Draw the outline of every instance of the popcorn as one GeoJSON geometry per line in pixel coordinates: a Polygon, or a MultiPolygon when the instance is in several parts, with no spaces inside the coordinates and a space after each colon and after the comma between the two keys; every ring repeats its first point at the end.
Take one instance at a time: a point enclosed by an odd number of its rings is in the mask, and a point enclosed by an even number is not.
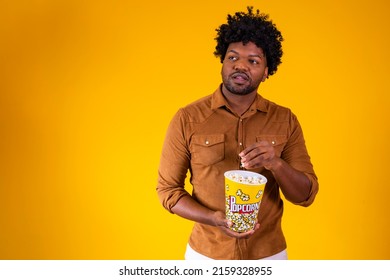
{"type": "Polygon", "coordinates": [[[248,214],[241,214],[238,212],[234,213],[230,211],[230,208],[228,199],[227,198],[226,207],[226,214],[227,212],[226,218],[231,221],[232,221],[233,224],[231,228],[233,231],[240,232],[245,232],[250,230],[253,229],[257,221],[257,212],[253,212],[248,214]]]}
{"type": "Polygon", "coordinates": [[[256,197],[257,199],[261,197],[263,193],[262,189],[261,191],[260,189],[256,195],[256,197]]]}
{"type": "Polygon", "coordinates": [[[264,189],[267,179],[261,175],[253,172],[241,170],[233,170],[225,173],[225,206],[226,218],[232,222],[231,230],[238,232],[245,232],[253,229],[257,222],[259,210],[264,189]]]}
{"type": "Polygon", "coordinates": [[[264,178],[260,176],[245,176],[241,174],[237,173],[228,173],[228,178],[232,180],[233,181],[245,184],[262,184],[266,182],[265,178],[264,178]]]}

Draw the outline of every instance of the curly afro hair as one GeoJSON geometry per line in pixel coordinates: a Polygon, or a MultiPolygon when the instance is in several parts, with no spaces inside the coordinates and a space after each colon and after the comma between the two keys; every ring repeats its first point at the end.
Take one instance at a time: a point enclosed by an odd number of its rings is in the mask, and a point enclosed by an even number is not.
{"type": "Polygon", "coordinates": [[[281,32],[276,27],[271,20],[269,20],[269,15],[261,13],[258,9],[255,14],[253,11],[253,7],[247,7],[248,13],[237,12],[233,15],[227,15],[227,24],[222,24],[217,30],[217,35],[215,39],[217,43],[214,54],[216,57],[220,57],[221,64],[224,60],[229,44],[235,42],[241,42],[245,44],[249,42],[253,42],[264,51],[267,59],[268,72],[269,76],[275,73],[279,64],[281,63],[281,59],[283,52],[281,43],[283,39],[281,32]]]}

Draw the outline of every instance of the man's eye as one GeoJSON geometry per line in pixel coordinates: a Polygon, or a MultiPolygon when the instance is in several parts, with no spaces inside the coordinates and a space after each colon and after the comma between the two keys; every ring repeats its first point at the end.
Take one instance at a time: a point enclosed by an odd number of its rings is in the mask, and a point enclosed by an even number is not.
{"type": "Polygon", "coordinates": [[[227,58],[231,61],[236,61],[237,59],[237,57],[231,56],[227,58]]]}
{"type": "Polygon", "coordinates": [[[256,65],[260,63],[256,60],[250,60],[250,63],[256,65]]]}

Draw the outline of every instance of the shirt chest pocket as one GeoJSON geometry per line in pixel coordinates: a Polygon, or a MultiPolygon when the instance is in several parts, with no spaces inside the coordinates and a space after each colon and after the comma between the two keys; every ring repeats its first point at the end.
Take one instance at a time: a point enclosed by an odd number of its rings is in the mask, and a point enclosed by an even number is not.
{"type": "Polygon", "coordinates": [[[275,154],[279,157],[280,157],[287,142],[287,136],[285,135],[260,135],[256,136],[256,142],[265,141],[266,141],[273,145],[273,146],[275,150],[275,154]]]}
{"type": "Polygon", "coordinates": [[[225,134],[213,134],[211,135],[194,135],[191,139],[190,149],[191,153],[191,160],[193,164],[211,165],[216,163],[224,159],[225,145],[224,146],[225,134]]]}

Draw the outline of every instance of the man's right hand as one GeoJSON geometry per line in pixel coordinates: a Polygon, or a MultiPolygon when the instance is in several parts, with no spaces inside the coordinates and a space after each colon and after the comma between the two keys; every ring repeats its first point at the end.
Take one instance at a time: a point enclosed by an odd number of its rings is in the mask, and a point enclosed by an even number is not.
{"type": "Polygon", "coordinates": [[[182,217],[196,222],[214,226],[218,227],[222,232],[231,237],[241,239],[245,238],[249,239],[260,226],[257,222],[254,229],[244,233],[239,233],[232,230],[229,228],[232,226],[232,222],[226,219],[225,213],[221,211],[215,211],[208,208],[200,204],[196,201],[190,196],[183,196],[173,208],[172,206],[172,212],[182,217]]]}
{"type": "Polygon", "coordinates": [[[215,224],[222,232],[231,237],[233,237],[239,239],[247,239],[251,237],[254,233],[255,231],[259,229],[260,225],[260,224],[256,223],[254,229],[250,230],[251,231],[241,233],[231,230],[232,222],[226,219],[225,213],[224,213],[220,211],[216,211],[214,214],[215,224]]]}

